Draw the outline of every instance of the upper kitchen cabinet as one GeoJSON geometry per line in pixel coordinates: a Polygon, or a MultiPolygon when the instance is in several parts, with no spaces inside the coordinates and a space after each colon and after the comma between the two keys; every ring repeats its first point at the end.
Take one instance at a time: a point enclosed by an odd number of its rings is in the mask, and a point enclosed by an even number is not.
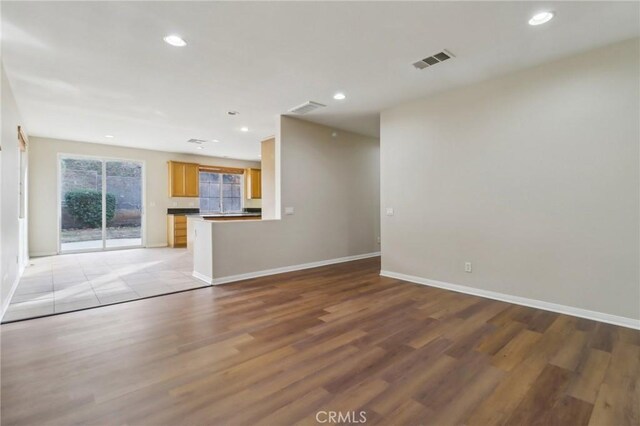
{"type": "Polygon", "coordinates": [[[168,162],[169,172],[169,197],[199,197],[199,164],[170,161],[168,162]]]}
{"type": "Polygon", "coordinates": [[[261,199],[261,169],[256,169],[250,168],[246,170],[246,175],[245,179],[246,183],[246,199],[261,199]]]}

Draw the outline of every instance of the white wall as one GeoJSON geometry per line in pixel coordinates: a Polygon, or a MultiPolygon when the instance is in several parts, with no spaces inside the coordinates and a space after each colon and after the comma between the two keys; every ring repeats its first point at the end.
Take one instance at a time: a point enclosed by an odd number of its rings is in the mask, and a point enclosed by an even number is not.
{"type": "Polygon", "coordinates": [[[294,215],[283,214],[281,220],[215,222],[210,225],[213,244],[212,265],[213,279],[308,263],[378,252],[379,218],[379,143],[377,139],[339,130],[337,137],[332,137],[332,128],[288,117],[281,117],[278,135],[280,162],[282,208],[294,207],[294,215]]]}
{"type": "Polygon", "coordinates": [[[21,275],[27,260],[23,254],[26,250],[25,219],[19,219],[20,201],[20,188],[21,158],[17,134],[17,127],[22,124],[19,112],[10,86],[5,74],[4,67],[0,66],[1,73],[2,127],[2,133],[0,157],[0,184],[1,188],[0,203],[0,248],[1,306],[0,314],[3,314],[10,301],[10,297],[21,275]]]}
{"type": "Polygon", "coordinates": [[[639,142],[640,138],[639,41],[635,39],[492,80],[395,107],[381,114],[382,270],[635,319],[640,318],[639,232],[639,142]],[[473,262],[473,273],[464,273],[465,261],[473,262]],[[395,216],[384,216],[385,207],[394,207],[395,216]]]}
{"type": "MultiPolygon", "coordinates": [[[[30,186],[29,204],[31,213],[29,226],[30,236],[30,249],[32,257],[57,253],[58,212],[57,168],[58,154],[68,154],[110,157],[145,161],[146,187],[146,247],[167,246],[167,208],[180,207],[199,207],[198,198],[169,198],[168,193],[168,169],[167,162],[171,160],[192,162],[201,164],[245,168],[249,167],[260,168],[260,163],[254,162],[138,149],[99,144],[31,137],[29,182],[30,186]]],[[[245,207],[259,207],[259,201],[245,200],[245,207]]]]}

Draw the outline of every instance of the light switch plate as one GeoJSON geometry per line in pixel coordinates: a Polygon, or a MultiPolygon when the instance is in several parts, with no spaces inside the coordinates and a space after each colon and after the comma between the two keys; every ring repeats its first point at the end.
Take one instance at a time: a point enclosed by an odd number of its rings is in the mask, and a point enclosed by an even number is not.
{"type": "Polygon", "coordinates": [[[285,207],[285,214],[288,215],[293,215],[294,213],[294,207],[285,207]]]}
{"type": "Polygon", "coordinates": [[[386,210],[386,215],[389,216],[393,216],[394,214],[394,209],[390,207],[387,207],[386,210]]]}

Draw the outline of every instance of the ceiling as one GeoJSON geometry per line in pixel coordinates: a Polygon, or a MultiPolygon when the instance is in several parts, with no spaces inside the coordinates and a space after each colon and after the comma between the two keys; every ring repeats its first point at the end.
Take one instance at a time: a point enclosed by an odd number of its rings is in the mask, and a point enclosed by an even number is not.
{"type": "Polygon", "coordinates": [[[640,35],[638,2],[124,2],[2,2],[2,44],[3,62],[26,127],[31,135],[243,159],[258,159],[260,140],[274,134],[278,115],[310,99],[328,106],[304,116],[308,120],[368,135],[379,135],[379,111],[402,102],[640,35]],[[456,58],[419,72],[410,64],[445,49],[454,53],[456,58]],[[557,16],[547,24],[534,27],[526,23],[533,14],[552,9],[557,16]],[[176,33],[189,43],[181,49],[164,44],[163,36],[176,33]],[[202,151],[185,142],[189,138],[211,140],[202,151]],[[337,102],[332,96],[341,90],[348,98],[337,102]],[[239,111],[240,115],[228,116],[229,110],[239,111]]]}

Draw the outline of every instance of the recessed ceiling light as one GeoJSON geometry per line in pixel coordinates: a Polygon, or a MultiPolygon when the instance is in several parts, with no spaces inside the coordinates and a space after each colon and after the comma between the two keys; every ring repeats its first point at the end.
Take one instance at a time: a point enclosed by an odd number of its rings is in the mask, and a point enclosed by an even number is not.
{"type": "Polygon", "coordinates": [[[205,148],[202,146],[199,146],[195,147],[199,150],[201,150],[205,148]]]}
{"type": "Polygon", "coordinates": [[[534,26],[543,24],[549,21],[554,17],[554,13],[552,12],[542,12],[535,15],[528,21],[529,25],[530,25],[534,26]]]}
{"type": "Polygon", "coordinates": [[[114,138],[114,136],[112,135],[106,135],[103,137],[108,138],[114,138]]]}
{"type": "Polygon", "coordinates": [[[243,132],[248,132],[249,130],[249,128],[245,126],[243,127],[242,127],[239,129],[243,132]]]}
{"type": "Polygon", "coordinates": [[[212,142],[219,142],[219,140],[215,139],[213,139],[212,142]]]}
{"type": "Polygon", "coordinates": [[[169,35],[163,38],[164,41],[172,46],[178,47],[182,47],[186,46],[187,43],[180,36],[176,35],[169,35]]]}
{"type": "Polygon", "coordinates": [[[337,93],[332,97],[336,100],[343,100],[347,97],[346,96],[344,93],[338,92],[340,93],[337,93]]]}

